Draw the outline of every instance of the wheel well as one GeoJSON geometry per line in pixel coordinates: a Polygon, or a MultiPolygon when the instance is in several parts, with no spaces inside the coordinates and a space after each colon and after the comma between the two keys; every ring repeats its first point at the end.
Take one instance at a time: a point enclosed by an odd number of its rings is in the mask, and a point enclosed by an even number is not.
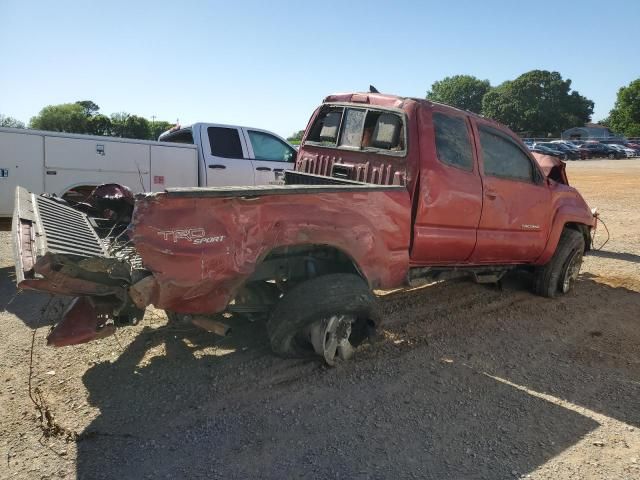
{"type": "Polygon", "coordinates": [[[260,281],[275,280],[300,281],[319,276],[336,273],[352,273],[364,278],[362,273],[353,259],[343,251],[335,247],[327,245],[314,245],[280,246],[267,254],[257,267],[255,272],[248,281],[260,281]]]}
{"type": "Polygon", "coordinates": [[[583,235],[585,243],[585,251],[589,251],[591,248],[591,240],[590,228],[586,225],[583,224],[570,222],[565,224],[564,228],[575,230],[579,232],[583,235]]]}

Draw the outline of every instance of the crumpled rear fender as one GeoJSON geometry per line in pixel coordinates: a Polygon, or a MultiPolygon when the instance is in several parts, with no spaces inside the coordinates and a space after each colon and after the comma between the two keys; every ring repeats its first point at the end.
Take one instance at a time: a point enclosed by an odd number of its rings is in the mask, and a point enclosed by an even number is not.
{"type": "Polygon", "coordinates": [[[222,311],[262,260],[275,248],[298,245],[326,245],[336,248],[352,258],[372,288],[388,288],[402,285],[406,280],[409,264],[408,252],[411,228],[409,195],[405,188],[396,189],[285,194],[241,197],[173,196],[169,193],[152,194],[138,198],[130,227],[130,235],[146,268],[153,272],[154,282],[146,280],[143,288],[136,292],[137,303],[153,304],[158,307],[185,313],[210,313],[222,311]]]}

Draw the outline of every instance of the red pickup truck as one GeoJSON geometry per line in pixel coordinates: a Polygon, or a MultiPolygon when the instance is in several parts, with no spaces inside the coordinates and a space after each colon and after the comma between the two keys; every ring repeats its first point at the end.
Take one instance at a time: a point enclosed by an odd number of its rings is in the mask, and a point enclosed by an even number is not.
{"type": "Polygon", "coordinates": [[[89,202],[73,206],[62,200],[17,189],[13,229],[18,287],[77,297],[50,335],[48,343],[59,346],[80,343],[109,334],[118,326],[138,320],[148,305],[167,310],[170,320],[186,320],[219,333],[221,312],[265,321],[273,351],[283,356],[318,354],[330,364],[348,357],[379,321],[373,289],[391,289],[456,270],[473,276],[477,281],[498,281],[509,269],[523,269],[532,273],[534,293],[549,297],[568,292],[579,272],[584,251],[589,250],[596,219],[579,193],[569,186],[561,164],[541,167],[517,136],[502,125],[471,113],[424,100],[379,94],[355,93],[329,96],[313,113],[297,156],[295,170],[285,172],[285,185],[254,187],[178,188],[133,197],[124,187],[108,185],[97,188],[89,202]]]}

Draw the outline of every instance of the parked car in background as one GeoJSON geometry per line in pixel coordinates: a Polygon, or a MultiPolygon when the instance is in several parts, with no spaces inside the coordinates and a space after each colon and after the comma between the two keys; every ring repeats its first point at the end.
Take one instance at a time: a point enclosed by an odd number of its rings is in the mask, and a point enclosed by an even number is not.
{"type": "Polygon", "coordinates": [[[580,158],[583,160],[590,159],[593,157],[593,153],[587,148],[584,147],[584,145],[579,145],[581,146],[577,146],[577,148],[580,154],[580,158]]]}
{"type": "Polygon", "coordinates": [[[640,156],[640,143],[634,142],[629,142],[625,144],[625,146],[634,150],[636,154],[636,156],[640,156]]]}
{"type": "Polygon", "coordinates": [[[608,146],[616,150],[622,154],[627,158],[631,158],[635,156],[636,156],[636,154],[634,150],[623,145],[619,144],[609,144],[608,146]]]}
{"type": "Polygon", "coordinates": [[[575,144],[570,141],[566,140],[554,140],[550,142],[553,144],[559,144],[564,146],[578,153],[579,153],[579,145],[575,144]]]}
{"type": "Polygon", "coordinates": [[[533,152],[539,153],[552,156],[564,160],[568,159],[568,155],[564,152],[557,148],[547,146],[544,142],[542,143],[536,143],[529,149],[533,152]]]}
{"type": "Polygon", "coordinates": [[[571,160],[577,160],[581,158],[579,150],[575,147],[571,145],[571,146],[563,142],[552,142],[546,143],[542,144],[549,147],[549,148],[553,148],[562,152],[566,153],[566,159],[571,160]]]}
{"type": "Polygon", "coordinates": [[[612,159],[622,158],[626,157],[624,153],[617,150],[609,145],[598,142],[588,142],[581,146],[591,152],[592,157],[604,157],[612,159]]]}

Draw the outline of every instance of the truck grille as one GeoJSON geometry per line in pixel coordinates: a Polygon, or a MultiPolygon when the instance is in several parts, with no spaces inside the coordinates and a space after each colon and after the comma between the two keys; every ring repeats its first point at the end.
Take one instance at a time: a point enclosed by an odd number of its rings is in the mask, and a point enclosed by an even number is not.
{"type": "Polygon", "coordinates": [[[52,253],[89,257],[102,256],[108,256],[106,251],[101,241],[90,224],[87,216],[83,213],[61,204],[55,200],[41,196],[35,196],[39,216],[42,223],[43,231],[46,240],[47,250],[52,253]]]}

